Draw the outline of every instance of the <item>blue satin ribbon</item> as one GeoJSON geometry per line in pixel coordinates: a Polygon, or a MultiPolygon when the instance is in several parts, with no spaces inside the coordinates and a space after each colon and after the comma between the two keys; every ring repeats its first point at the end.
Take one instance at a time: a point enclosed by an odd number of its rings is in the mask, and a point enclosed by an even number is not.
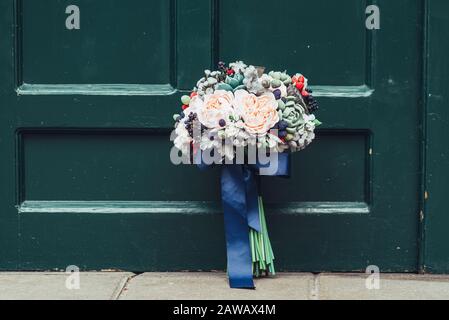
{"type": "MultiPolygon", "coordinates": [[[[255,175],[259,174],[260,169],[269,166],[260,164],[252,165],[245,165],[230,164],[222,166],[221,181],[221,194],[224,213],[225,230],[227,249],[227,266],[230,288],[255,288],[253,279],[252,260],[249,236],[249,227],[261,232],[260,222],[258,200],[259,194],[255,175]]],[[[278,156],[278,166],[276,172],[273,172],[269,175],[276,176],[289,176],[290,172],[290,167],[289,154],[281,152],[278,156]]],[[[201,161],[197,161],[197,165],[203,170],[207,166],[201,161]]]]}

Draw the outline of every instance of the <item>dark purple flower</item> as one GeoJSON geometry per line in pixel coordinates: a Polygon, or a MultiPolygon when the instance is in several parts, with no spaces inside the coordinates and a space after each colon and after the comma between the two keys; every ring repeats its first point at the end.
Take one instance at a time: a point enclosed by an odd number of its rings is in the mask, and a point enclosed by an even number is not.
{"type": "Polygon", "coordinates": [[[273,93],[276,99],[277,100],[281,99],[282,93],[280,89],[277,89],[273,91],[273,93]]]}
{"type": "Polygon", "coordinates": [[[283,120],[279,122],[279,130],[284,131],[287,129],[288,125],[289,124],[285,121],[283,120]]]}
{"type": "Polygon", "coordinates": [[[279,131],[278,136],[280,138],[285,138],[287,135],[287,131],[279,131]]]}

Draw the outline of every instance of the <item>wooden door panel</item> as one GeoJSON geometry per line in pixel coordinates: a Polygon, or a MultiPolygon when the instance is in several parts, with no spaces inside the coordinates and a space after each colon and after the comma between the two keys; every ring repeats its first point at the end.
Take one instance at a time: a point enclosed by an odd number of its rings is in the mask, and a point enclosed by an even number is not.
{"type": "Polygon", "coordinates": [[[168,84],[171,80],[173,42],[172,7],[170,1],[147,1],[143,0],[123,1],[118,0],[100,1],[89,1],[83,0],[75,2],[80,11],[80,30],[67,30],[65,23],[68,16],[65,12],[72,2],[63,0],[42,2],[29,0],[21,0],[18,14],[21,22],[20,30],[22,38],[22,73],[24,83],[33,84],[107,84],[112,83],[127,84],[168,84]]]}
{"type": "Polygon", "coordinates": [[[174,166],[169,162],[170,146],[165,132],[157,133],[150,131],[114,131],[88,132],[73,131],[65,132],[60,130],[51,132],[23,132],[21,137],[23,165],[22,169],[23,197],[25,201],[165,201],[199,201],[219,199],[219,187],[211,175],[198,176],[195,166],[174,166]],[[160,156],[155,156],[156,149],[160,156]],[[183,181],[178,181],[181,176],[183,181]],[[196,181],[191,183],[185,181],[196,181]]]}
{"type": "Polygon", "coordinates": [[[365,84],[370,65],[370,46],[366,44],[371,41],[371,37],[364,27],[366,1],[352,0],[330,2],[325,0],[305,1],[289,1],[275,5],[266,1],[245,1],[232,0],[228,1],[219,1],[217,17],[219,25],[219,55],[225,61],[229,61],[238,57],[257,65],[263,65],[276,70],[285,69],[291,72],[298,70],[309,76],[315,84],[326,85],[360,85],[365,84]]]}

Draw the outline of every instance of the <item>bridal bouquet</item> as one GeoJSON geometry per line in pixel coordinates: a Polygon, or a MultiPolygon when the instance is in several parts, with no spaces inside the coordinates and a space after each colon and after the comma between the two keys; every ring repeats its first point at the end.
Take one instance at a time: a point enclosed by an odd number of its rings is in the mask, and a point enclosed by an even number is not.
{"type": "Polygon", "coordinates": [[[194,163],[202,167],[213,164],[222,166],[221,186],[225,220],[228,260],[228,273],[232,287],[254,288],[252,275],[274,274],[274,255],[268,235],[262,200],[258,190],[258,175],[288,175],[290,153],[303,150],[315,139],[315,128],[321,124],[313,114],[319,107],[308,85],[308,80],[300,73],[291,75],[286,72],[273,71],[266,73],[264,68],[246,64],[240,60],[227,66],[224,62],[219,62],[219,69],[215,71],[205,70],[204,75],[197,83],[191,94],[182,97],[182,113],[174,115],[175,127],[173,141],[177,150],[181,151],[185,163],[194,163]],[[271,171],[267,170],[275,164],[271,171]]]}
{"type": "Polygon", "coordinates": [[[183,112],[174,116],[176,123],[176,138],[174,142],[175,146],[184,153],[188,155],[195,142],[201,150],[216,149],[221,156],[230,159],[234,158],[236,148],[257,144],[258,147],[264,147],[279,152],[302,150],[313,141],[315,137],[314,130],[320,123],[313,114],[319,105],[312,95],[312,91],[308,87],[308,81],[302,74],[289,75],[285,72],[270,72],[266,75],[263,68],[247,65],[240,61],[230,64],[228,68],[221,62],[217,71],[206,70],[203,78],[199,80],[191,95],[182,97],[183,112]],[[200,135],[194,135],[195,121],[201,125],[200,135]],[[231,143],[226,144],[220,143],[226,139],[231,143]]]}

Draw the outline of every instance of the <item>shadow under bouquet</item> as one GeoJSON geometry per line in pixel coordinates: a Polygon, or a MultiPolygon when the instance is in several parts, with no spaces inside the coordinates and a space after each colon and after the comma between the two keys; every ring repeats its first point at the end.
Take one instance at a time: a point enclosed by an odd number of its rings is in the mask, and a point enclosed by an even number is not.
{"type": "Polygon", "coordinates": [[[195,164],[202,168],[212,165],[222,165],[221,192],[224,212],[228,265],[227,269],[231,288],[254,288],[253,276],[275,274],[274,256],[268,234],[262,198],[259,192],[260,176],[289,176],[289,154],[305,149],[315,138],[315,128],[321,124],[313,114],[319,107],[308,85],[308,80],[301,74],[290,75],[286,72],[271,71],[265,74],[265,68],[247,65],[241,60],[228,65],[220,61],[217,71],[204,70],[204,75],[197,83],[191,94],[182,97],[182,113],[174,115],[175,129],[172,139],[177,150],[181,152],[181,164],[195,164]]]}

